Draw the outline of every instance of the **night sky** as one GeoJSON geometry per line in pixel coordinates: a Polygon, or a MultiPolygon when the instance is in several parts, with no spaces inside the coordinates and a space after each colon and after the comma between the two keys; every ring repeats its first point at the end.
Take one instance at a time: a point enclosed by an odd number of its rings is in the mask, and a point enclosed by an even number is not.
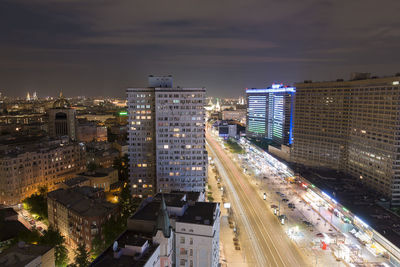
{"type": "Polygon", "coordinates": [[[170,0],[128,0],[124,1],[112,0],[0,0],[0,92],[6,95],[23,96],[29,91],[37,91],[39,96],[56,96],[61,88],[66,96],[84,95],[89,96],[125,96],[125,88],[130,86],[139,87],[146,86],[148,74],[173,75],[175,86],[192,87],[207,87],[209,96],[239,96],[246,87],[265,87],[274,82],[290,83],[307,79],[318,80],[348,79],[351,71],[371,72],[375,75],[391,75],[400,71],[400,0],[224,0],[182,1],[170,0]]]}

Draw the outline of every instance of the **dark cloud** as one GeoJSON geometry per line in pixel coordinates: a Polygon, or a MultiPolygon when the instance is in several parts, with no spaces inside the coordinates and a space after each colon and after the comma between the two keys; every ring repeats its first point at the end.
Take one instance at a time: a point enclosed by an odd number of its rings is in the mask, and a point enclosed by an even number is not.
{"type": "Polygon", "coordinates": [[[179,85],[192,87],[207,86],[209,95],[224,96],[242,94],[245,87],[261,87],[279,81],[288,83],[306,79],[320,80],[342,78],[347,78],[352,71],[369,71],[379,75],[388,75],[399,71],[400,21],[398,17],[400,2],[396,0],[356,0],[352,1],[342,0],[331,1],[325,0],[223,0],[217,1],[151,0],[147,1],[93,0],[5,0],[0,3],[0,90],[7,95],[24,95],[27,90],[37,90],[40,95],[55,95],[60,88],[68,95],[105,95],[124,96],[124,89],[128,86],[145,86],[147,74],[172,74],[179,85]]]}

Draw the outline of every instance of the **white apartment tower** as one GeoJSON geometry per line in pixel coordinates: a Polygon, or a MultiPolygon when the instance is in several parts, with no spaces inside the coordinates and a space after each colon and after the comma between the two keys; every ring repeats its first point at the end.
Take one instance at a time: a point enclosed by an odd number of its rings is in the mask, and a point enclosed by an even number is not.
{"type": "Polygon", "coordinates": [[[205,186],[207,170],[207,153],[205,147],[205,113],[204,106],[206,89],[202,88],[188,88],[172,87],[172,76],[159,77],[149,76],[149,88],[127,88],[129,118],[128,135],[130,167],[130,180],[133,194],[140,197],[151,195],[159,191],[168,192],[175,190],[184,191],[203,191],[205,186]]]}

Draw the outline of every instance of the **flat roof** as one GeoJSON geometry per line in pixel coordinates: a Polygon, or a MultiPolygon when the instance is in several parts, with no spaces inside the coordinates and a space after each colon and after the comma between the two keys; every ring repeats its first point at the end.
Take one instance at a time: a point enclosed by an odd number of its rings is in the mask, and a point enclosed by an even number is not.
{"type": "Polygon", "coordinates": [[[213,225],[215,220],[215,216],[218,216],[218,214],[215,214],[216,208],[218,204],[219,203],[209,202],[197,202],[193,205],[189,206],[188,207],[183,215],[183,216],[178,217],[177,221],[180,222],[196,224],[209,225],[213,225]]]}
{"type": "Polygon", "coordinates": [[[52,247],[41,245],[34,245],[30,244],[26,245],[20,247],[20,246],[16,245],[4,251],[0,254],[0,266],[17,267],[24,266],[29,263],[37,257],[43,255],[53,248],[52,247]]]}
{"type": "Polygon", "coordinates": [[[381,195],[361,183],[356,179],[348,174],[326,169],[325,170],[308,168],[308,169],[303,168],[298,172],[305,178],[316,186],[321,190],[331,196],[333,196],[332,192],[336,192],[334,199],[343,206],[350,210],[354,214],[378,232],[388,240],[398,247],[400,247],[400,217],[394,213],[388,210],[376,203],[381,197],[381,195]]]}
{"type": "Polygon", "coordinates": [[[113,245],[109,247],[98,257],[90,264],[90,266],[103,267],[101,266],[108,267],[114,266],[119,267],[131,266],[132,267],[144,266],[148,260],[153,254],[159,245],[152,242],[152,235],[144,235],[140,233],[133,231],[127,230],[119,236],[116,240],[119,248],[124,248],[126,245],[142,247],[147,240],[149,244],[149,246],[145,251],[139,258],[135,259],[134,256],[121,255],[119,258],[114,258],[114,254],[113,245]]]}
{"type": "Polygon", "coordinates": [[[99,216],[108,214],[112,210],[118,207],[118,205],[108,202],[102,198],[95,197],[95,194],[103,190],[99,188],[94,188],[87,186],[77,187],[65,189],[58,189],[54,191],[48,193],[48,198],[55,200],[68,208],[82,216],[87,217],[99,216]]]}

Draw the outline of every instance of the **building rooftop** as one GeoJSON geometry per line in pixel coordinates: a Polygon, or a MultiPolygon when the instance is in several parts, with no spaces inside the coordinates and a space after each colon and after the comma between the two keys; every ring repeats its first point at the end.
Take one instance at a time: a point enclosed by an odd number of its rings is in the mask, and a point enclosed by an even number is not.
{"type": "Polygon", "coordinates": [[[300,174],[324,192],[331,196],[335,195],[334,199],[353,213],[391,242],[398,247],[400,247],[400,217],[377,203],[382,196],[368,188],[357,180],[347,174],[330,170],[303,169],[302,168],[298,170],[300,174]]]}
{"type": "Polygon", "coordinates": [[[0,236],[0,242],[3,241],[9,240],[17,237],[23,232],[24,232],[28,233],[29,231],[21,222],[13,220],[5,221],[0,222],[0,229],[1,227],[0,236]]]}
{"type": "Polygon", "coordinates": [[[87,181],[89,180],[85,177],[79,176],[71,179],[69,179],[64,182],[63,183],[69,187],[72,187],[80,184],[86,181],[87,181]]]}
{"type": "Polygon", "coordinates": [[[178,217],[177,221],[180,222],[196,224],[211,225],[213,225],[217,215],[218,217],[219,215],[215,213],[218,203],[210,202],[197,202],[193,205],[188,207],[183,215],[183,216],[178,217]]]}
{"type": "Polygon", "coordinates": [[[111,210],[117,208],[117,205],[108,202],[104,199],[102,194],[103,190],[99,188],[94,188],[87,186],[81,187],[76,187],[65,189],[58,189],[54,191],[48,193],[48,198],[55,200],[81,216],[88,217],[99,216],[106,215],[111,210]]]}
{"type": "Polygon", "coordinates": [[[390,84],[394,85],[398,85],[398,83],[394,84],[393,81],[400,81],[400,76],[393,76],[381,77],[373,76],[369,73],[352,73],[349,80],[339,79],[335,81],[317,81],[313,82],[312,80],[306,80],[302,82],[295,83],[294,87],[311,87],[330,86],[334,85],[336,86],[339,84],[344,87],[348,87],[361,84],[366,86],[371,85],[386,85],[390,84]]]}
{"type": "Polygon", "coordinates": [[[89,171],[84,172],[79,174],[79,175],[87,177],[92,177],[94,178],[99,177],[103,177],[107,176],[111,173],[117,170],[114,170],[116,169],[109,167],[111,168],[102,168],[96,169],[96,170],[91,172],[89,171]]]}
{"type": "MultiPolygon", "coordinates": [[[[182,222],[202,224],[212,225],[214,223],[215,217],[214,218],[217,203],[207,202],[198,202],[200,194],[199,192],[175,192],[171,193],[167,193],[163,194],[169,217],[178,221],[182,222]]],[[[131,219],[136,220],[149,221],[156,222],[159,213],[161,202],[161,194],[157,194],[157,195],[144,201],[141,208],[133,215],[132,214],[131,219]]]]}
{"type": "Polygon", "coordinates": [[[3,219],[5,219],[12,216],[18,216],[18,213],[12,208],[1,208],[0,211],[0,220],[3,219]]]}
{"type": "Polygon", "coordinates": [[[9,267],[17,267],[24,266],[28,264],[33,260],[39,256],[43,255],[53,248],[41,245],[27,245],[22,242],[4,251],[0,255],[0,266],[9,267]]]}
{"type": "Polygon", "coordinates": [[[133,231],[127,230],[117,238],[118,252],[114,253],[113,244],[109,247],[98,257],[92,262],[90,266],[101,267],[108,267],[112,266],[119,267],[135,267],[144,266],[159,246],[160,245],[152,243],[152,237],[148,235],[147,236],[133,231]],[[125,246],[131,246],[139,248],[144,248],[144,254],[136,253],[133,255],[129,255],[129,252],[125,250],[125,246]]]}

